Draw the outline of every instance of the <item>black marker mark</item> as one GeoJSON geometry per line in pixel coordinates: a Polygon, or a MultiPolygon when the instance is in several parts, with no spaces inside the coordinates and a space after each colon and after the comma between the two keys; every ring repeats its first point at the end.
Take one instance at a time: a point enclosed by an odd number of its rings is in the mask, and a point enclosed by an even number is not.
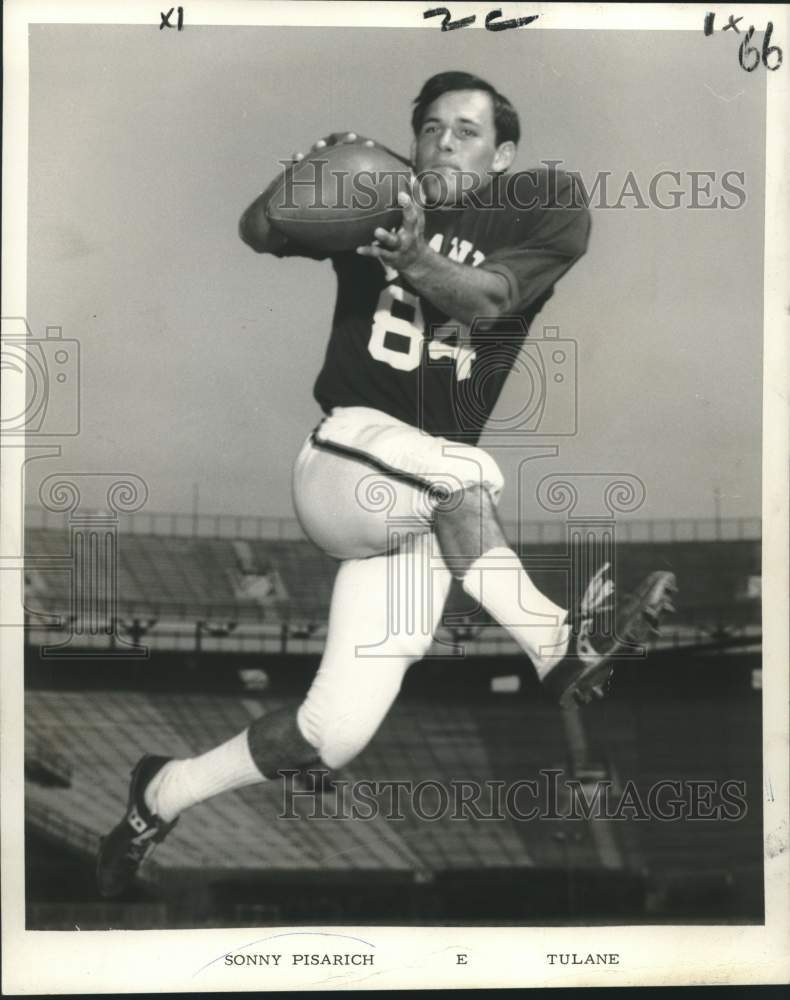
{"type": "Polygon", "coordinates": [[[535,15],[514,19],[510,19],[497,24],[491,23],[502,16],[501,9],[491,10],[486,16],[485,23],[486,29],[492,31],[501,31],[519,27],[531,23],[537,19],[540,15],[535,15]]]}
{"type": "Polygon", "coordinates": [[[423,12],[423,18],[425,19],[436,16],[444,15],[441,28],[442,32],[459,29],[473,24],[476,19],[476,15],[474,15],[454,21],[451,20],[451,14],[448,8],[444,7],[431,9],[423,12]]]}
{"type": "MultiPolygon", "coordinates": [[[[497,23],[492,23],[502,16],[502,9],[490,10],[485,19],[485,26],[488,31],[502,31],[527,25],[538,19],[539,15],[535,15],[519,18],[515,18],[497,23]]],[[[423,19],[443,15],[441,30],[446,31],[454,30],[468,26],[474,23],[476,19],[476,14],[455,21],[451,20],[452,14],[446,6],[423,11],[423,19]]]]}
{"type": "MultiPolygon", "coordinates": [[[[783,51],[778,45],[770,45],[770,41],[773,30],[773,23],[769,21],[764,32],[761,52],[752,42],[755,29],[753,25],[749,27],[739,47],[738,58],[740,66],[747,72],[753,72],[761,62],[768,71],[776,71],[783,63],[783,51]],[[775,65],[769,65],[769,61],[772,56],[776,59],[775,65]]],[[[704,19],[704,35],[709,36],[713,33],[715,17],[714,12],[707,12],[704,19]]],[[[730,15],[727,24],[720,29],[724,32],[732,28],[737,35],[741,33],[737,25],[744,18],[730,15]]]]}
{"type": "Polygon", "coordinates": [[[160,32],[165,27],[170,28],[177,27],[178,32],[183,29],[183,7],[179,6],[177,9],[177,25],[174,25],[169,22],[175,8],[171,7],[167,12],[160,12],[160,24],[159,28],[160,32]]]}
{"type": "Polygon", "coordinates": [[[741,67],[748,72],[754,71],[760,63],[760,57],[759,50],[750,44],[754,31],[753,25],[746,34],[739,48],[738,56],[741,67]],[[754,56],[754,60],[749,64],[747,57],[747,53],[754,56]]]}
{"type": "Polygon", "coordinates": [[[739,48],[739,62],[742,68],[748,72],[752,72],[762,62],[766,69],[773,71],[777,70],[781,65],[783,60],[783,53],[780,47],[769,45],[773,27],[772,22],[768,22],[763,36],[762,53],[754,46],[750,44],[755,29],[751,25],[739,48]],[[777,61],[775,65],[770,66],[768,61],[771,54],[776,54],[777,61]],[[748,62],[752,56],[753,60],[748,62]]]}
{"type": "Polygon", "coordinates": [[[783,54],[782,49],[778,46],[770,46],[769,44],[774,25],[769,20],[764,34],[762,52],[762,61],[765,67],[770,71],[775,71],[781,66],[783,59],[783,54]],[[776,53],[777,57],[777,63],[773,66],[769,66],[768,61],[769,57],[772,53],[776,53]]]}

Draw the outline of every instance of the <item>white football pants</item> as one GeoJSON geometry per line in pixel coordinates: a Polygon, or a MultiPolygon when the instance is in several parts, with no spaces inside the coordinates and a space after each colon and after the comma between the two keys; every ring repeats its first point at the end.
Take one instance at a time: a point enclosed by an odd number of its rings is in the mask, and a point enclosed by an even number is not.
{"type": "Polygon", "coordinates": [[[341,767],[359,753],[374,735],[399,692],[407,668],[428,653],[449,591],[451,579],[432,529],[433,510],[446,504],[448,495],[470,485],[484,485],[497,501],[504,483],[496,462],[482,449],[431,436],[369,407],[336,408],[306,440],[294,466],[293,488],[295,509],[306,534],[325,552],[342,560],[333,590],[325,649],[318,672],[297,714],[298,727],[329,768],[341,767]]]}

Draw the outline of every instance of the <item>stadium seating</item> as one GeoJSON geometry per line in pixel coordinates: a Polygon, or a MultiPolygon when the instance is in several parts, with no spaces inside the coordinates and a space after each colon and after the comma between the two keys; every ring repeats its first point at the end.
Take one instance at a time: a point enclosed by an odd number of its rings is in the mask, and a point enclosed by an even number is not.
{"type": "Polygon", "coordinates": [[[257,540],[250,543],[253,550],[260,559],[269,561],[282,578],[289,597],[293,618],[325,621],[328,614],[332,586],[338,563],[321,552],[308,541],[280,540],[257,540]]]}
{"type": "MultiPolygon", "coordinates": [[[[319,815],[314,798],[296,795],[290,806],[294,819],[277,821],[285,807],[281,783],[262,785],[200,805],[157,852],[148,876],[156,879],[162,869],[353,870],[363,869],[438,870],[547,866],[562,864],[562,853],[551,823],[520,824],[512,821],[452,817],[442,810],[435,788],[427,787],[420,803],[425,812],[441,814],[428,822],[402,801],[403,820],[351,818],[352,797],[346,793],[326,792],[319,815]]],[[[27,820],[39,831],[66,841],[76,850],[93,851],[99,833],[113,825],[123,810],[129,770],[144,751],[187,756],[206,750],[248,725],[253,715],[276,710],[288,702],[280,698],[249,699],[196,693],[175,694],[109,691],[28,691],[26,702],[27,732],[53,742],[72,771],[69,787],[27,781],[27,820]]],[[[555,712],[548,708],[531,712],[528,730],[510,704],[432,706],[409,700],[395,708],[370,746],[335,779],[442,783],[447,788],[454,782],[516,781],[548,764],[563,766],[565,751],[555,712]]],[[[589,836],[576,850],[576,865],[594,867],[599,863],[589,836]]],[[[480,809],[491,811],[493,801],[481,799],[480,809]]],[[[379,800],[385,812],[392,800],[385,795],[379,800]]]]}
{"type": "MultiPolygon", "coordinates": [[[[258,562],[261,574],[273,569],[284,583],[287,596],[285,602],[277,598],[263,603],[247,596],[240,584],[244,576],[232,541],[227,539],[133,534],[120,538],[118,546],[117,600],[119,608],[175,617],[197,617],[202,614],[227,614],[230,610],[244,617],[261,617],[263,606],[270,618],[325,620],[337,564],[306,541],[254,541],[248,543],[258,562]]],[[[27,594],[29,610],[62,613],[68,608],[69,580],[67,568],[53,568],[37,564],[28,571],[27,594]]],[[[52,529],[29,528],[26,533],[26,550],[29,557],[63,557],[63,533],[52,529]]]]}
{"type": "MultiPolygon", "coordinates": [[[[723,905],[758,918],[761,904],[758,868],[762,857],[760,697],[744,683],[748,662],[736,669],[688,660],[667,673],[658,663],[634,671],[634,677],[652,673],[640,695],[621,683],[615,697],[585,710],[583,752],[568,716],[532,696],[475,695],[458,689],[446,698],[406,689],[369,745],[347,767],[331,775],[323,796],[304,795],[301,783],[287,795],[281,782],[269,782],[216,798],[191,810],[142,870],[147,902],[208,886],[222,887],[236,900],[273,902],[272,885],[308,901],[333,895],[327,887],[343,881],[346,904],[353,887],[383,876],[445,886],[449,899],[470,877],[495,911],[497,892],[523,917],[532,907],[590,907],[579,912],[604,913],[614,893],[635,873],[648,872],[655,888],[694,910],[693,884],[711,900],[697,899],[697,913],[718,919],[723,905]],[[568,819],[567,778],[610,781],[616,790],[633,781],[643,799],[656,781],[742,781],[749,808],[740,820],[619,821],[568,819]],[[547,769],[562,773],[555,819],[490,818],[494,781],[507,789],[526,779],[539,780],[547,769]],[[435,790],[462,783],[484,789],[473,810],[454,817],[435,790]],[[372,819],[355,814],[351,782],[381,782],[376,798],[382,811],[372,819]],[[581,886],[593,878],[605,879],[585,902],[581,886]],[[410,790],[399,796],[391,790],[396,782],[409,782],[410,790]],[[684,679],[701,670],[701,682],[690,688],[684,679]],[[247,898],[243,885],[260,887],[247,898]]],[[[145,690],[142,675],[135,690],[88,687],[78,690],[34,687],[26,692],[25,722],[29,760],[26,784],[26,817],[29,834],[61,854],[66,848],[90,867],[99,837],[122,815],[130,768],[144,751],[188,756],[207,750],[248,725],[252,719],[298,702],[298,694],[207,693],[185,673],[180,690],[145,690]]],[[[54,898],[44,885],[37,888],[28,926],[57,927],[64,916],[47,906],[54,898]]],[[[91,910],[91,876],[74,891],[75,919],[100,928],[103,912],[91,910]]],[[[156,913],[106,911],[114,926],[156,926],[156,913]]],[[[533,794],[515,800],[522,811],[536,803],[533,794]]]]}
{"type": "MultiPolygon", "coordinates": [[[[760,649],[761,542],[757,539],[618,542],[613,563],[617,587],[625,591],[654,568],[675,571],[681,589],[671,642],[692,648],[688,661],[669,652],[617,672],[613,697],[584,710],[587,746],[582,754],[571,717],[535,697],[537,681],[501,655],[516,651],[512,641],[454,583],[444,615],[449,627],[439,637],[471,645],[468,657],[415,664],[395,706],[366,750],[330,779],[322,799],[301,795],[298,782],[286,796],[280,783],[264,783],[195,807],[143,869],[146,903],[100,905],[83,886],[58,908],[42,874],[27,913],[29,927],[67,926],[156,926],[164,920],[160,896],[179,884],[191,893],[196,883],[235,886],[229,896],[242,914],[270,906],[269,922],[347,912],[325,887],[330,876],[346,884],[346,903],[364,884],[375,898],[383,877],[398,885],[444,885],[444,917],[476,890],[485,901],[508,895],[516,922],[536,899],[580,912],[599,912],[631,872],[651,871],[681,913],[685,891],[693,918],[695,879],[708,880],[711,915],[729,904],[758,919],[763,905],[757,874],[738,897],[736,879],[749,880],[761,861],[760,698],[752,688],[734,685],[731,677],[759,670],[759,656],[730,642],[738,629],[760,649]],[[646,789],[665,778],[743,780],[749,787],[749,813],[743,820],[633,823],[493,820],[442,813],[433,820],[404,807],[402,819],[356,817],[343,789],[355,781],[427,783],[421,803],[427,815],[437,806],[436,787],[461,782],[514,784],[547,768],[646,789]],[[614,877],[591,895],[588,911],[581,899],[582,875],[614,877]],[[534,895],[520,889],[543,872],[556,879],[534,895]],[[259,879],[280,880],[281,896],[255,894],[259,879]]],[[[129,770],[144,751],[191,756],[218,744],[260,715],[297,702],[319,661],[337,564],[304,539],[187,534],[119,531],[116,590],[119,636],[113,637],[116,665],[98,664],[98,683],[86,650],[72,642],[67,663],[38,657],[36,647],[63,637],[28,633],[26,708],[26,818],[33,858],[73,855],[90,868],[100,835],[113,825],[123,810],[129,770]],[[151,657],[121,663],[122,645],[137,626],[144,641],[162,636],[151,657]],[[228,634],[256,659],[230,653],[228,634]]],[[[35,629],[38,615],[73,616],[68,530],[30,526],[26,530],[25,590],[29,624],[35,629]]],[[[567,601],[568,551],[538,536],[519,551],[538,586],[559,603],[567,601]]],[[[562,790],[557,809],[564,813],[568,792],[562,790]]],[[[194,914],[189,927],[211,918],[194,914]]],[[[381,913],[389,898],[381,888],[381,913]]]]}
{"type": "MultiPolygon", "coordinates": [[[[305,540],[257,539],[244,541],[244,559],[235,540],[222,538],[136,534],[121,535],[118,542],[117,606],[121,615],[149,614],[163,620],[195,621],[213,617],[246,621],[287,622],[311,628],[326,621],[337,563],[305,540]],[[244,581],[257,580],[269,572],[274,580],[269,596],[255,596],[244,581]]],[[[760,541],[625,542],[618,545],[614,559],[617,585],[626,590],[653,569],[673,569],[681,589],[675,623],[717,630],[743,624],[760,624],[760,602],[753,585],[761,577],[760,541]]],[[[26,573],[26,600],[29,611],[65,615],[70,607],[69,571],[62,564],[64,533],[44,528],[27,528],[26,539],[27,554],[36,559],[26,573]],[[44,557],[61,556],[61,564],[47,568],[44,557]]],[[[532,544],[521,549],[522,558],[538,586],[559,603],[567,602],[568,561],[566,547],[556,544],[532,544]]],[[[471,604],[457,585],[452,590],[447,612],[463,620],[471,604]]],[[[479,620],[491,624],[484,614],[479,620]]]]}

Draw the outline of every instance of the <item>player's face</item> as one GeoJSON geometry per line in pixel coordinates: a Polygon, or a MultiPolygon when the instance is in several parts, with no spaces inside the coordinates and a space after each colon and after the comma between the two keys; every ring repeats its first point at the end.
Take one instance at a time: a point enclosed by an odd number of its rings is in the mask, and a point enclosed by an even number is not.
{"type": "Polygon", "coordinates": [[[426,204],[432,207],[452,207],[461,203],[466,193],[475,190],[489,178],[490,172],[507,170],[516,154],[513,142],[497,144],[492,97],[487,92],[475,90],[449,91],[442,95],[428,107],[420,130],[412,145],[412,159],[415,172],[420,179],[423,196],[426,204]]]}

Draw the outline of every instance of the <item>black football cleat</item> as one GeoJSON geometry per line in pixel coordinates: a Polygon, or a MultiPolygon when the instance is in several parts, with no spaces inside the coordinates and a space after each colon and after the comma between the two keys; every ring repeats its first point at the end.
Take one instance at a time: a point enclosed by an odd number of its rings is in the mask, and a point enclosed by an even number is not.
{"type": "Polygon", "coordinates": [[[614,585],[607,575],[609,567],[608,562],[593,577],[577,609],[570,616],[572,650],[542,678],[545,691],[564,708],[576,706],[604,697],[613,673],[612,660],[619,655],[633,654],[636,647],[642,646],[659,633],[662,615],[667,612],[675,612],[671,597],[678,591],[673,572],[655,571],[645,578],[633,593],[628,595],[617,608],[614,603],[614,585]]]}
{"type": "Polygon", "coordinates": [[[144,791],[149,782],[171,758],[145,754],[132,770],[127,807],[124,817],[100,843],[97,861],[96,875],[99,892],[103,897],[110,898],[120,895],[131,885],[141,864],[176,825],[177,819],[168,824],[151,813],[144,803],[144,791]]]}

